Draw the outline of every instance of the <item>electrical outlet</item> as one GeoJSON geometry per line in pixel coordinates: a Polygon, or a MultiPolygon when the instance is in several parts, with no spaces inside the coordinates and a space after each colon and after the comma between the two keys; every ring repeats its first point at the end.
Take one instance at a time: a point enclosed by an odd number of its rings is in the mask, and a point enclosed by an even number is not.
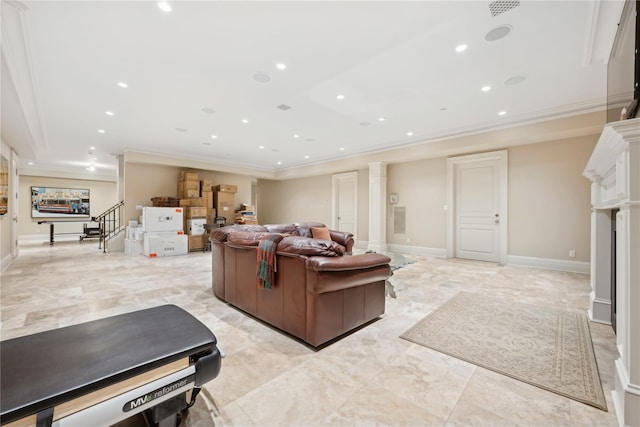
{"type": "Polygon", "coordinates": [[[573,249],[572,248],[569,252],[569,256],[572,258],[575,258],[576,256],[576,251],[573,249]]]}
{"type": "Polygon", "coordinates": [[[407,244],[408,243],[412,242],[411,241],[411,240],[408,236],[406,239],[407,244]]]}

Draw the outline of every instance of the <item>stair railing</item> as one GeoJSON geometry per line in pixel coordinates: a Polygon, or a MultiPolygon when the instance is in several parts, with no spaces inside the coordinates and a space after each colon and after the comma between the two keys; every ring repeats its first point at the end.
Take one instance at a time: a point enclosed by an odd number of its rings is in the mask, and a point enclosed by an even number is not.
{"type": "Polygon", "coordinates": [[[103,249],[104,254],[108,251],[108,241],[116,236],[125,229],[124,220],[124,201],[122,201],[108,209],[97,217],[92,218],[93,221],[98,222],[100,229],[99,249],[103,249]]]}

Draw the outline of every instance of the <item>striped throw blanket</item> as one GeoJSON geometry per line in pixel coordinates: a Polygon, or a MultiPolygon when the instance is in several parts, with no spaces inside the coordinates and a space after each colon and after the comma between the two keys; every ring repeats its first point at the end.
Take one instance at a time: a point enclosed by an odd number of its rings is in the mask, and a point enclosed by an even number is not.
{"type": "Polygon", "coordinates": [[[278,243],[283,239],[283,235],[275,233],[271,233],[265,235],[259,242],[257,253],[257,283],[259,288],[271,289],[275,284],[275,275],[277,270],[276,263],[276,252],[278,243]]]}

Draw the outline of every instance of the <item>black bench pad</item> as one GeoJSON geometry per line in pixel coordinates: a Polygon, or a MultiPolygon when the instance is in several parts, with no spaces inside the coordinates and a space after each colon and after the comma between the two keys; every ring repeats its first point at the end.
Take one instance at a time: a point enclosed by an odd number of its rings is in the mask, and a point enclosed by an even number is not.
{"type": "Polygon", "coordinates": [[[174,305],[164,305],[156,307],[4,341],[0,342],[0,423],[4,424],[27,416],[175,361],[189,357],[193,360],[216,350],[216,337],[208,328],[186,311],[174,305]]]}

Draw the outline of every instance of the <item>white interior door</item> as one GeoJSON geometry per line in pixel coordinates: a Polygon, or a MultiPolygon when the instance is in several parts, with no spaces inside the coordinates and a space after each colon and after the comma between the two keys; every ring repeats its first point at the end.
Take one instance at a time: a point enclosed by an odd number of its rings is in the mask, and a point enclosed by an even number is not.
{"type": "Polygon", "coordinates": [[[350,232],[356,235],[357,229],[357,172],[351,172],[333,175],[332,179],[333,195],[333,218],[332,229],[350,232]]]}
{"type": "Polygon", "coordinates": [[[19,182],[19,171],[18,166],[19,162],[19,158],[16,153],[12,151],[11,154],[11,167],[9,188],[11,192],[10,196],[12,200],[11,207],[12,228],[11,232],[12,248],[12,255],[15,259],[19,254],[18,235],[19,202],[18,196],[19,182]]]}
{"type": "Polygon", "coordinates": [[[506,263],[507,252],[506,201],[507,194],[506,189],[506,151],[468,156],[452,159],[450,178],[453,182],[450,202],[453,206],[453,210],[451,230],[453,235],[450,244],[454,249],[449,253],[455,257],[475,260],[506,263]]]}

